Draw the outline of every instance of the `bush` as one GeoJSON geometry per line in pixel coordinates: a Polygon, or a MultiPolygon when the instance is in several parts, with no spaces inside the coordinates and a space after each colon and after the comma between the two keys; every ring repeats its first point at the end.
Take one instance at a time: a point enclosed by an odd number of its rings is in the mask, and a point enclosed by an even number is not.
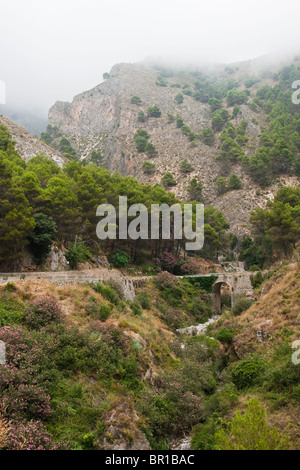
{"type": "Polygon", "coordinates": [[[133,315],[138,316],[142,316],[142,312],[143,314],[140,304],[137,302],[130,302],[130,307],[132,311],[133,315]]]}
{"type": "Polygon", "coordinates": [[[147,116],[150,117],[160,118],[161,117],[161,113],[160,109],[156,106],[149,106],[147,110],[147,116]]]}
{"type": "MultiPolygon", "coordinates": [[[[260,287],[264,281],[264,277],[262,273],[256,265],[255,267],[256,269],[254,270],[259,271],[253,276],[251,276],[251,282],[252,286],[254,289],[260,287]]],[[[254,269],[253,265],[250,269],[250,272],[253,268],[254,269]]]]}
{"type": "Polygon", "coordinates": [[[12,293],[10,292],[14,292],[18,289],[17,288],[13,282],[8,282],[4,287],[3,289],[6,291],[12,293]]]}
{"type": "Polygon", "coordinates": [[[266,417],[266,411],[263,405],[257,399],[253,399],[247,402],[247,410],[243,413],[237,411],[234,417],[228,423],[226,429],[221,429],[215,434],[216,444],[215,448],[218,450],[289,450],[290,446],[289,437],[282,434],[274,427],[268,425],[266,417]]]}
{"type": "Polygon", "coordinates": [[[252,306],[253,302],[252,300],[246,297],[241,297],[237,299],[234,304],[232,310],[233,315],[237,316],[239,315],[250,308],[252,306]]]}
{"type": "Polygon", "coordinates": [[[143,292],[138,294],[137,299],[139,303],[144,310],[150,310],[152,306],[151,299],[149,295],[149,294],[143,292]]]}
{"type": "Polygon", "coordinates": [[[189,163],[187,159],[184,159],[180,164],[180,168],[181,172],[185,173],[189,173],[194,171],[194,167],[189,163]]]}
{"type": "Polygon", "coordinates": [[[156,262],[161,266],[162,270],[167,271],[173,274],[175,266],[177,265],[177,261],[174,255],[171,253],[167,251],[164,251],[162,254],[161,253],[156,261],[156,262]]]}
{"type": "Polygon", "coordinates": [[[155,164],[152,163],[147,161],[144,161],[142,167],[143,170],[145,174],[151,175],[155,173],[155,168],[156,168],[155,164]]]}
{"type": "Polygon", "coordinates": [[[119,296],[115,289],[109,286],[105,286],[101,283],[99,281],[94,287],[94,288],[96,292],[101,294],[104,298],[115,305],[117,305],[119,302],[119,296]]]}
{"type": "Polygon", "coordinates": [[[148,142],[145,148],[145,152],[149,158],[153,158],[153,157],[157,156],[158,152],[155,147],[152,143],[148,142]]]}
{"type": "Polygon", "coordinates": [[[170,172],[166,172],[162,179],[162,183],[165,188],[175,186],[177,185],[177,183],[174,177],[170,172]]]}
{"type": "Polygon", "coordinates": [[[138,122],[144,123],[146,120],[146,119],[145,115],[143,111],[140,111],[138,114],[138,122]]]}
{"type": "Polygon", "coordinates": [[[24,317],[26,322],[30,327],[35,329],[39,329],[46,326],[53,322],[60,322],[62,319],[62,312],[56,298],[52,297],[41,297],[36,300],[26,307],[24,311],[24,317]]]}
{"type": "Polygon", "coordinates": [[[229,179],[228,188],[228,190],[238,190],[242,188],[242,184],[238,176],[234,174],[232,174],[229,179]]]}
{"type": "Polygon", "coordinates": [[[193,450],[200,450],[204,451],[209,450],[214,450],[216,443],[215,434],[217,430],[217,425],[214,419],[210,418],[206,423],[201,423],[197,425],[193,428],[193,435],[191,443],[193,450]]]}
{"type": "Polygon", "coordinates": [[[68,450],[69,448],[67,444],[63,443],[54,444],[53,436],[47,432],[45,425],[40,421],[21,422],[13,421],[8,421],[9,428],[6,449],[11,451],[38,450],[36,451],[47,450],[68,450]]]}
{"type": "Polygon", "coordinates": [[[242,390],[250,387],[257,383],[262,374],[264,370],[264,364],[261,360],[257,359],[245,359],[238,364],[234,369],[231,374],[232,380],[233,382],[239,390],[242,390]]]}
{"type": "Polygon", "coordinates": [[[138,152],[141,153],[145,152],[145,151],[147,144],[147,139],[144,137],[139,136],[135,138],[136,147],[138,152]]]}
{"type": "Polygon", "coordinates": [[[182,104],[184,100],[184,96],[180,93],[178,93],[175,97],[175,102],[178,104],[182,104]]]}
{"type": "Polygon", "coordinates": [[[83,263],[87,261],[88,259],[92,259],[93,257],[84,243],[81,239],[78,239],[77,242],[73,243],[68,246],[68,250],[65,254],[65,258],[66,258],[70,265],[71,269],[76,269],[79,263],[83,263]]]}
{"type": "Polygon", "coordinates": [[[120,250],[117,250],[111,257],[111,259],[115,267],[120,268],[126,268],[131,261],[131,257],[125,252],[120,250]]]}
{"type": "Polygon", "coordinates": [[[231,344],[233,340],[234,336],[233,331],[225,327],[222,327],[218,332],[215,338],[223,344],[231,344]]]}
{"type": "Polygon", "coordinates": [[[142,104],[142,102],[141,98],[135,95],[133,96],[132,96],[131,100],[131,104],[140,105],[142,104]]]}

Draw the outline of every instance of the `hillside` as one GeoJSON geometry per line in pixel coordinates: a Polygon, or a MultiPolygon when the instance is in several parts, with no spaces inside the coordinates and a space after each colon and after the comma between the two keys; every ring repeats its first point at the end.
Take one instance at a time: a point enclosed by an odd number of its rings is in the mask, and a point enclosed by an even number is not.
{"type": "Polygon", "coordinates": [[[72,286],[58,286],[42,281],[8,283],[0,285],[0,339],[6,342],[8,365],[0,370],[0,403],[5,410],[0,417],[0,446],[15,450],[32,449],[139,450],[179,448],[182,439],[195,449],[204,450],[223,448],[299,449],[299,366],[292,363],[292,342],[299,337],[299,265],[291,264],[276,270],[257,292],[258,301],[247,310],[245,305],[234,310],[224,307],[222,316],[200,336],[177,335],[176,328],[206,321],[211,314],[211,294],[186,280],[163,274],[138,289],[135,302],[125,301],[116,285],[91,284],[72,286]],[[240,417],[243,432],[239,435],[228,431],[232,419],[249,407],[247,428],[240,417]]]}
{"type": "Polygon", "coordinates": [[[24,161],[27,162],[32,158],[38,155],[38,154],[42,154],[46,156],[55,163],[61,167],[67,162],[67,159],[63,157],[59,151],[55,150],[39,140],[23,127],[15,123],[15,122],[8,118],[0,115],[0,125],[4,125],[10,133],[12,139],[15,143],[15,147],[24,161]]]}
{"type": "MultiPolygon", "coordinates": [[[[160,184],[166,172],[171,172],[176,181],[168,186],[182,201],[194,197],[187,189],[193,177],[202,185],[201,199],[207,205],[212,204],[223,213],[236,234],[247,233],[250,213],[255,207],[264,207],[267,201],[272,199],[280,186],[298,186],[298,179],[290,169],[275,172],[268,184],[260,184],[259,177],[253,178],[253,173],[264,174],[264,167],[253,169],[246,159],[252,159],[262,145],[261,135],[270,128],[270,109],[265,106],[266,100],[260,101],[256,98],[258,90],[280,86],[291,90],[292,76],[288,84],[280,79],[281,63],[268,65],[262,60],[253,61],[208,69],[183,70],[138,64],[120,64],[113,67],[105,82],[75,97],[72,103],[57,102],[49,111],[49,123],[60,135],[68,138],[77,153],[77,158],[91,158],[94,152],[101,154],[101,163],[111,171],[118,171],[122,174],[136,177],[141,183],[160,184]],[[230,174],[238,175],[241,185],[224,190],[215,184],[219,177],[229,179],[230,174]],[[135,138],[138,129],[146,130],[149,147],[138,147],[135,138]],[[228,161],[216,158],[222,151],[229,154],[238,153],[228,161]],[[224,148],[224,139],[232,137],[235,142],[224,148]],[[190,165],[183,171],[180,165],[185,158],[190,165]],[[220,111],[225,120],[218,124],[220,111]],[[153,164],[143,169],[145,160],[153,164]],[[233,89],[233,95],[229,101],[228,95],[233,89]],[[156,105],[158,113],[152,111],[156,105]]],[[[296,58],[290,61],[296,72],[300,61],[296,58]]],[[[59,140],[54,136],[50,144],[59,149],[59,140]]],[[[299,153],[299,148],[293,148],[295,159],[299,153]]]]}

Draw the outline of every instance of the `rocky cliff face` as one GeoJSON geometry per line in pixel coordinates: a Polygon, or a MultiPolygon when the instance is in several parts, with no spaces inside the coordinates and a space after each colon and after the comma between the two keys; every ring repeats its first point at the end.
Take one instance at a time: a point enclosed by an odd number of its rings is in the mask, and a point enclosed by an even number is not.
{"type": "Polygon", "coordinates": [[[68,160],[62,156],[59,152],[48,146],[35,137],[29,132],[24,128],[20,126],[13,121],[5,117],[0,115],[0,123],[6,126],[10,133],[12,138],[16,143],[16,149],[20,155],[26,162],[32,158],[39,154],[43,154],[60,166],[64,166],[62,165],[68,160]]]}
{"type": "MultiPolygon", "coordinates": [[[[195,147],[176,125],[176,121],[171,123],[168,115],[180,115],[187,126],[196,134],[200,134],[204,128],[211,127],[212,112],[209,105],[196,100],[191,96],[184,95],[184,101],[180,105],[175,102],[175,96],[182,91],[183,84],[193,85],[196,78],[183,72],[179,72],[168,79],[168,87],[156,86],[158,71],[139,64],[120,64],[113,67],[108,80],[91,90],[75,97],[72,103],[57,102],[49,111],[49,124],[58,127],[61,133],[67,137],[82,158],[88,157],[93,150],[100,150],[104,158],[104,165],[111,171],[118,171],[122,174],[135,177],[141,182],[153,185],[160,182],[166,171],[171,171],[177,182],[176,186],[170,189],[183,200],[188,198],[187,188],[192,178],[196,178],[203,184],[203,196],[205,205],[212,204],[224,213],[231,226],[232,231],[240,234],[247,232],[250,213],[256,206],[264,207],[267,201],[272,198],[281,185],[297,185],[297,178],[285,177],[279,178],[275,184],[266,190],[262,190],[252,182],[248,176],[244,174],[240,166],[233,167],[230,172],[238,175],[243,183],[243,189],[236,191],[230,191],[221,196],[217,195],[214,183],[215,179],[223,175],[220,166],[215,158],[220,151],[217,143],[210,147],[198,140],[195,147]],[[156,148],[159,154],[151,160],[146,154],[137,152],[134,137],[138,128],[144,128],[150,136],[150,141],[156,148]],[[141,110],[147,115],[147,107],[157,105],[161,112],[161,118],[149,117],[144,123],[138,122],[138,115],[141,110]],[[153,175],[145,175],[141,166],[145,160],[155,163],[157,169],[153,175]],[[186,158],[192,165],[195,171],[184,175],[180,170],[180,162],[186,158]],[[141,105],[131,104],[131,98],[136,95],[142,99],[141,105]],[[182,88],[177,88],[175,84],[180,84],[182,88]]],[[[248,122],[247,131],[249,140],[244,150],[246,154],[253,155],[257,148],[262,127],[265,123],[264,116],[253,111],[246,105],[241,105],[237,118],[231,121],[236,128],[244,119],[248,122]]]]}

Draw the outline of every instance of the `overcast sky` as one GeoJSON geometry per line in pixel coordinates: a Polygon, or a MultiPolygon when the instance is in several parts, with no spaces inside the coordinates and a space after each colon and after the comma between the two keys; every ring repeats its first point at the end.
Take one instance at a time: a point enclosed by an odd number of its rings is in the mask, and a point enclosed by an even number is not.
{"type": "Polygon", "coordinates": [[[109,71],[114,64],[121,62],[137,62],[152,56],[198,63],[204,60],[220,62],[231,62],[252,58],[287,47],[296,47],[299,43],[299,0],[116,0],[0,0],[0,79],[6,82],[8,104],[47,109],[58,100],[72,100],[73,96],[100,83],[104,72],[109,71]]]}

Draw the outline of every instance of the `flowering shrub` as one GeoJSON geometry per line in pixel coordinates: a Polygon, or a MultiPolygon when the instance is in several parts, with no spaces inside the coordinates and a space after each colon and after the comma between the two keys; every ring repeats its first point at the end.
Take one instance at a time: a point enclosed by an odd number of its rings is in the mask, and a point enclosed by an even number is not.
{"type": "Polygon", "coordinates": [[[29,326],[35,329],[39,329],[55,321],[57,322],[61,321],[62,317],[62,312],[60,307],[57,302],[57,299],[53,297],[42,297],[37,299],[33,302],[25,309],[24,313],[25,319],[29,326]]]}
{"type": "Polygon", "coordinates": [[[53,437],[47,431],[44,424],[40,421],[30,421],[24,424],[17,421],[9,421],[8,425],[9,425],[7,436],[6,447],[7,450],[40,450],[68,450],[68,446],[64,443],[55,444],[53,441],[53,437]]]}
{"type": "Polygon", "coordinates": [[[197,263],[195,260],[190,260],[192,261],[186,261],[181,263],[180,262],[178,266],[180,270],[180,274],[185,275],[190,275],[197,274],[199,270],[197,263]]]}
{"type": "Polygon", "coordinates": [[[177,261],[174,255],[171,253],[167,251],[166,251],[162,253],[156,261],[160,265],[163,270],[173,273],[175,267],[177,263],[177,261]]]}
{"type": "Polygon", "coordinates": [[[168,288],[166,289],[172,289],[178,287],[179,287],[180,283],[178,279],[173,275],[168,272],[164,271],[157,276],[155,281],[157,285],[157,287],[161,290],[168,288]]]}
{"type": "Polygon", "coordinates": [[[50,397],[42,387],[36,385],[20,384],[19,387],[13,385],[9,387],[3,397],[0,398],[0,403],[6,407],[8,416],[14,419],[23,419],[25,416],[30,419],[35,418],[46,419],[51,415],[52,411],[50,407],[50,397]]]}

